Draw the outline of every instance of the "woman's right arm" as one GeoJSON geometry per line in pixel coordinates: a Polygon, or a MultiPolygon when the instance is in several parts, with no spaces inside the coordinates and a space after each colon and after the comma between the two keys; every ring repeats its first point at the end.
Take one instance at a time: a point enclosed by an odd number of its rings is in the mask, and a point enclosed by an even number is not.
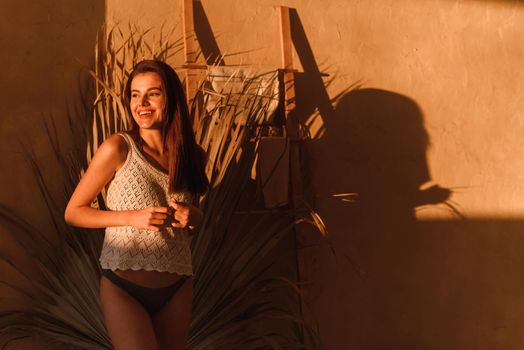
{"type": "Polygon", "coordinates": [[[117,170],[125,161],[127,154],[127,145],[122,137],[117,135],[112,135],[97,150],[87,170],[77,186],[66,208],[64,215],[65,220],[69,225],[88,228],[102,228],[114,226],[133,226],[140,228],[159,231],[159,225],[163,225],[169,209],[165,207],[152,207],[141,210],[117,211],[95,209],[90,206],[93,200],[102,189],[112,178],[117,170]]]}

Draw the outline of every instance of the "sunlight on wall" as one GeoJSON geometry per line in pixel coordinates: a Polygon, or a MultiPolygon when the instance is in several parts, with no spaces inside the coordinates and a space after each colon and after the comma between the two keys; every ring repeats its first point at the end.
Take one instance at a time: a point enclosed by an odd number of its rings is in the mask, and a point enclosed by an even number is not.
{"type": "MultiPolygon", "coordinates": [[[[325,349],[387,349],[521,349],[524,343],[520,330],[523,321],[522,289],[517,277],[522,275],[521,227],[524,216],[524,90],[524,25],[524,7],[520,1],[444,0],[321,0],[201,1],[211,33],[227,65],[242,64],[273,68],[281,67],[277,6],[286,5],[296,9],[295,34],[298,103],[301,118],[313,138],[306,143],[313,179],[315,206],[328,226],[330,247],[322,246],[312,262],[311,306],[318,320],[325,349]],[[358,192],[357,202],[340,201],[336,194],[358,192]],[[338,251],[334,259],[331,248],[338,251]]],[[[138,21],[145,27],[180,19],[180,2],[163,0],[148,8],[140,1],[107,0],[108,22],[138,21]]],[[[182,55],[173,60],[182,64],[182,55]]]]}
{"type": "MultiPolygon", "coordinates": [[[[453,199],[463,214],[470,217],[485,216],[518,216],[524,214],[524,186],[521,181],[524,168],[524,151],[517,131],[523,127],[524,93],[524,72],[520,69],[524,48],[520,43],[524,33],[524,27],[519,25],[524,15],[524,7],[517,1],[393,1],[350,2],[335,0],[322,2],[261,0],[244,3],[232,0],[223,2],[201,1],[202,6],[227,64],[245,64],[269,67],[280,67],[279,29],[276,7],[281,4],[296,8],[319,70],[327,75],[322,78],[324,82],[331,81],[327,89],[329,96],[334,96],[356,83],[364,87],[380,88],[407,96],[416,101],[423,111],[425,127],[429,134],[428,164],[433,181],[454,191],[453,199]]],[[[180,4],[172,1],[159,1],[150,6],[139,1],[123,2],[119,0],[107,1],[107,22],[116,23],[132,20],[154,30],[161,24],[181,23],[180,4]]],[[[329,134],[328,121],[313,108],[307,122],[315,139],[329,134]]],[[[420,218],[451,217],[445,208],[427,206],[418,211],[420,218]]],[[[294,56],[299,72],[304,72],[302,51],[294,56]]],[[[340,150],[340,161],[344,162],[344,150],[340,150]]],[[[175,31],[181,38],[181,24],[175,31]]],[[[172,60],[183,63],[180,55],[172,60]]]]}

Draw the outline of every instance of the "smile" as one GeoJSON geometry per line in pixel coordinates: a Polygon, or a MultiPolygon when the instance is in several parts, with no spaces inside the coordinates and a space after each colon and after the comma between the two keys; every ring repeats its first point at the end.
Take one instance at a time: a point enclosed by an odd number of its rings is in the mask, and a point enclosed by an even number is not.
{"type": "Polygon", "coordinates": [[[152,113],[152,111],[142,111],[137,114],[140,116],[151,115],[152,113]]]}

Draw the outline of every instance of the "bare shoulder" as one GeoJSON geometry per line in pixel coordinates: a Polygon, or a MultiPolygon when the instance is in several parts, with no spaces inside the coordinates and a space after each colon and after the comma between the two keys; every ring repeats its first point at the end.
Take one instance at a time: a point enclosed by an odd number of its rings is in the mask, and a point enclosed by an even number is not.
{"type": "Polygon", "coordinates": [[[100,146],[95,154],[94,160],[96,158],[100,158],[110,162],[114,164],[118,169],[125,162],[127,155],[128,151],[128,147],[126,142],[122,136],[117,134],[113,134],[104,141],[100,146]]]}

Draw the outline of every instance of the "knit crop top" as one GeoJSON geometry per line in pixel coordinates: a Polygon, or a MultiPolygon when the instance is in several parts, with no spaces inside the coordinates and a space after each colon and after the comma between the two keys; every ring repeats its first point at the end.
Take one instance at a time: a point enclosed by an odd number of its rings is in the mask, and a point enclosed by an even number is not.
{"type": "MultiPolygon", "coordinates": [[[[189,246],[190,238],[187,229],[180,229],[169,226],[164,228],[159,232],[127,226],[107,227],[100,259],[101,267],[105,269],[165,271],[182,275],[192,275],[191,251],[189,246]]],[[[118,133],[126,141],[128,148],[127,158],[122,166],[116,173],[107,190],[106,205],[109,210],[138,210],[153,206],[168,206],[168,198],[175,198],[177,202],[188,203],[193,201],[193,194],[186,192],[168,193],[168,175],[155,167],[146,159],[135,144],[130,135],[123,133],[118,133]]]]}

